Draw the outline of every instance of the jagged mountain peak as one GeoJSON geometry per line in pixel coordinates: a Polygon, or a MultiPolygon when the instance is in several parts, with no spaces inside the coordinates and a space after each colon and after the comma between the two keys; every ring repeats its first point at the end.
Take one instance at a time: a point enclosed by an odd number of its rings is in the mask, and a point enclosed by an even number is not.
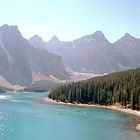
{"type": "Polygon", "coordinates": [[[103,32],[101,31],[97,31],[92,35],[94,36],[101,37],[105,37],[103,32]]]}
{"type": "Polygon", "coordinates": [[[126,33],[118,40],[123,41],[127,40],[125,41],[129,40],[131,41],[135,40],[139,40],[139,39],[135,37],[128,33],[126,33]]]}
{"type": "Polygon", "coordinates": [[[41,37],[40,36],[36,34],[36,35],[33,36],[29,38],[29,40],[36,41],[43,41],[41,37]]]}
{"type": "Polygon", "coordinates": [[[89,43],[93,45],[94,46],[106,46],[107,44],[111,44],[110,43],[106,38],[103,33],[104,32],[98,31],[95,32],[95,33],[88,35],[82,37],[73,41],[75,43],[81,44],[86,43],[86,44],[89,43]]]}
{"type": "Polygon", "coordinates": [[[55,34],[50,40],[49,42],[53,43],[57,43],[61,41],[59,39],[55,34]]]}
{"type": "Polygon", "coordinates": [[[11,25],[11,26],[7,24],[5,24],[1,26],[0,29],[3,31],[7,31],[5,30],[11,31],[15,31],[19,32],[18,26],[14,25],[11,25]]]}
{"type": "Polygon", "coordinates": [[[123,37],[121,39],[125,40],[130,39],[134,39],[136,37],[134,37],[128,33],[125,33],[123,37]]]}
{"type": "Polygon", "coordinates": [[[17,29],[18,28],[17,25],[11,25],[5,24],[0,27],[2,28],[6,28],[4,29],[9,28],[16,28],[17,29]]]}
{"type": "Polygon", "coordinates": [[[140,46],[137,44],[140,44],[140,39],[134,37],[128,33],[125,33],[124,36],[123,36],[118,40],[114,43],[115,45],[120,47],[121,46],[128,46],[126,47],[134,46],[132,47],[136,46],[140,46]]]}
{"type": "Polygon", "coordinates": [[[125,33],[124,36],[127,37],[132,37],[129,33],[125,33]]]}
{"type": "Polygon", "coordinates": [[[69,79],[69,76],[65,70],[65,68],[62,59],[58,56],[52,53],[46,52],[48,51],[41,49],[37,49],[40,47],[45,47],[46,43],[42,41],[40,37],[37,34],[33,37],[41,41],[30,44],[32,43],[28,41],[21,36],[20,31],[19,31],[17,26],[14,26],[4,25],[0,27],[0,60],[1,58],[0,65],[0,75],[4,77],[8,82],[14,85],[20,85],[24,86],[29,85],[32,81],[33,80],[32,73],[33,71],[37,73],[41,73],[43,75],[52,75],[57,78],[61,80],[69,79]]]}
{"type": "Polygon", "coordinates": [[[0,32],[1,36],[4,35],[8,36],[11,35],[15,37],[16,36],[17,37],[22,36],[18,28],[19,27],[15,25],[11,25],[11,26],[7,24],[5,24],[0,27],[0,32]]]}
{"type": "Polygon", "coordinates": [[[36,35],[32,36],[29,40],[30,44],[34,47],[36,48],[43,49],[46,47],[46,44],[43,40],[39,35],[36,35]]]}
{"type": "Polygon", "coordinates": [[[106,38],[103,32],[101,31],[96,31],[93,35],[94,40],[105,42],[108,42],[109,44],[109,42],[106,38]]]}

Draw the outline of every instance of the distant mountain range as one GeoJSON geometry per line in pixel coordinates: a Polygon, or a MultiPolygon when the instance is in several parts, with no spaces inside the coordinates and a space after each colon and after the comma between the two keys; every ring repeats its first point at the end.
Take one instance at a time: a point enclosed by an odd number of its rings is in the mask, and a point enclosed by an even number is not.
{"type": "Polygon", "coordinates": [[[140,67],[140,39],[134,37],[129,34],[126,33],[124,36],[114,43],[110,43],[105,37],[103,33],[100,31],[98,31],[93,34],[81,37],[81,38],[72,41],[64,42],[65,41],[60,41],[56,36],[52,37],[52,39],[46,43],[37,35],[29,39],[29,41],[34,47],[42,49],[42,48],[54,53],[62,57],[64,61],[65,66],[71,68],[75,71],[82,72],[91,72],[95,74],[101,74],[114,72],[128,69],[140,67]]]}
{"type": "MultiPolygon", "coordinates": [[[[14,26],[4,25],[0,27],[0,84],[2,84],[2,86],[11,85],[17,85],[26,86],[30,84],[35,80],[40,79],[41,81],[41,78],[44,79],[50,78],[50,76],[62,80],[69,79],[69,77],[65,69],[62,58],[56,54],[50,53],[46,50],[35,48],[29,43],[29,41],[23,38],[20,32],[16,26],[14,26]]],[[[40,45],[43,46],[43,44],[40,45]]]]}
{"type": "Polygon", "coordinates": [[[110,43],[105,37],[101,31],[98,31],[93,34],[85,36],[75,40],[66,42],[60,40],[54,35],[51,40],[45,43],[38,35],[33,36],[28,40],[23,38],[17,26],[4,25],[0,27],[0,86],[10,88],[20,88],[20,86],[27,86],[31,85],[34,81],[45,81],[62,82],[62,80],[68,80],[79,72],[83,72],[84,76],[89,77],[84,73],[88,73],[97,75],[134,68],[140,67],[140,39],[133,37],[129,34],[126,34],[120,39],[114,43],[110,43]],[[64,68],[67,67],[67,70],[64,68]],[[70,74],[74,73],[74,75],[70,74]]]}

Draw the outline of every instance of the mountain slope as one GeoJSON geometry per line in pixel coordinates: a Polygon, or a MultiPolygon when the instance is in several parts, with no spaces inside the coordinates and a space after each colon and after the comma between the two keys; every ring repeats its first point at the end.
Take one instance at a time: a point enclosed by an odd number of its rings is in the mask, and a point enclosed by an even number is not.
{"type": "Polygon", "coordinates": [[[0,75],[1,75],[9,82],[14,85],[17,84],[24,86],[29,84],[32,83],[32,72],[40,73],[43,74],[48,75],[52,75],[59,79],[68,79],[69,77],[66,72],[61,57],[58,56],[54,54],[50,53],[45,50],[41,50],[33,47],[33,46],[29,44],[28,40],[24,39],[18,29],[17,26],[11,26],[5,25],[1,27],[0,28],[0,75]]]}
{"type": "Polygon", "coordinates": [[[128,65],[128,66],[132,68],[135,67],[140,67],[140,39],[134,37],[129,34],[126,33],[123,37],[114,43],[114,45],[117,49],[118,47],[119,52],[121,52],[121,54],[130,62],[126,64],[128,65]]]}
{"type": "Polygon", "coordinates": [[[59,101],[75,103],[75,102],[79,103],[108,105],[112,105],[118,103],[125,107],[128,106],[134,109],[140,110],[140,69],[135,69],[131,70],[120,72],[110,74],[105,76],[93,78],[88,80],[77,82],[70,84],[60,86],[51,90],[49,95],[49,99],[50,98],[54,100],[59,100],[59,101]]]}
{"type": "Polygon", "coordinates": [[[22,37],[19,31],[16,26],[11,26],[5,25],[1,27],[0,26],[0,30],[1,42],[0,47],[2,50],[0,55],[1,59],[0,64],[0,74],[8,81],[13,84],[18,84],[22,85],[31,83],[32,81],[32,76],[27,56],[27,52],[28,42],[24,39],[22,37]]]}
{"type": "Polygon", "coordinates": [[[48,42],[47,43],[47,50],[55,53],[61,56],[64,60],[65,66],[70,67],[74,70],[79,71],[83,71],[92,72],[96,74],[100,74],[107,73],[124,70],[132,68],[140,67],[140,39],[135,38],[128,34],[126,34],[120,39],[113,44],[112,44],[107,40],[102,32],[98,31],[91,35],[85,36],[79,39],[69,42],[63,42],[58,40],[55,44],[52,39],[48,42]]]}
{"type": "MultiPolygon", "coordinates": [[[[131,68],[134,68],[140,66],[139,64],[137,65],[134,63],[135,59],[133,59],[136,57],[138,60],[140,57],[139,53],[137,52],[134,58],[130,56],[124,54],[130,53],[127,51],[131,49],[125,49],[126,53],[122,53],[124,52],[120,49],[121,44],[117,45],[118,43],[111,44],[105,37],[103,33],[99,31],[98,31],[93,34],[82,37],[73,41],[67,42],[60,41],[55,35],[50,41],[48,41],[45,46],[45,42],[40,39],[38,42],[38,47],[41,48],[45,48],[49,51],[55,53],[63,58],[65,66],[67,67],[71,67],[74,71],[83,72],[91,72],[95,74],[102,74],[107,73],[124,70],[131,68]]],[[[34,40],[32,38],[30,41],[35,44],[35,37],[34,40]]],[[[133,48],[134,50],[137,48],[133,48]]],[[[128,48],[130,47],[129,45],[128,48]]]]}

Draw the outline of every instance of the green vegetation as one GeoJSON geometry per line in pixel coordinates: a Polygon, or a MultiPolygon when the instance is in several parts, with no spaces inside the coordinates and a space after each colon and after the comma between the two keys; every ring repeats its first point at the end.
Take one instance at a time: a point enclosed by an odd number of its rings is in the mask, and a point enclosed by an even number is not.
{"type": "Polygon", "coordinates": [[[49,89],[57,86],[61,84],[58,84],[58,83],[48,80],[40,80],[42,81],[37,81],[32,84],[29,86],[24,88],[24,91],[35,92],[45,92],[49,90],[49,89]]]}
{"type": "Polygon", "coordinates": [[[73,103],[75,102],[80,103],[95,104],[108,105],[112,105],[118,103],[125,107],[131,107],[131,109],[133,109],[140,110],[140,68],[136,69],[120,72],[114,73],[100,77],[98,77],[91,79],[83,81],[73,83],[66,85],[62,85],[50,91],[49,98],[56,100],[59,100],[65,102],[69,102],[73,103]]]}

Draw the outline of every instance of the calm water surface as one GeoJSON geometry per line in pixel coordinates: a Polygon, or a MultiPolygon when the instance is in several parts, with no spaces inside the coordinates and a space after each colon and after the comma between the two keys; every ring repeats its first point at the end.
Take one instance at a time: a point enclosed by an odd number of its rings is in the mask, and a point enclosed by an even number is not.
{"type": "Polygon", "coordinates": [[[12,94],[8,93],[9,94],[0,94],[0,140],[140,140],[140,132],[135,131],[131,126],[130,128],[130,124],[135,118],[132,116],[121,113],[117,113],[106,109],[88,108],[56,105],[34,102],[31,100],[45,97],[48,93],[16,93],[12,94]]]}

